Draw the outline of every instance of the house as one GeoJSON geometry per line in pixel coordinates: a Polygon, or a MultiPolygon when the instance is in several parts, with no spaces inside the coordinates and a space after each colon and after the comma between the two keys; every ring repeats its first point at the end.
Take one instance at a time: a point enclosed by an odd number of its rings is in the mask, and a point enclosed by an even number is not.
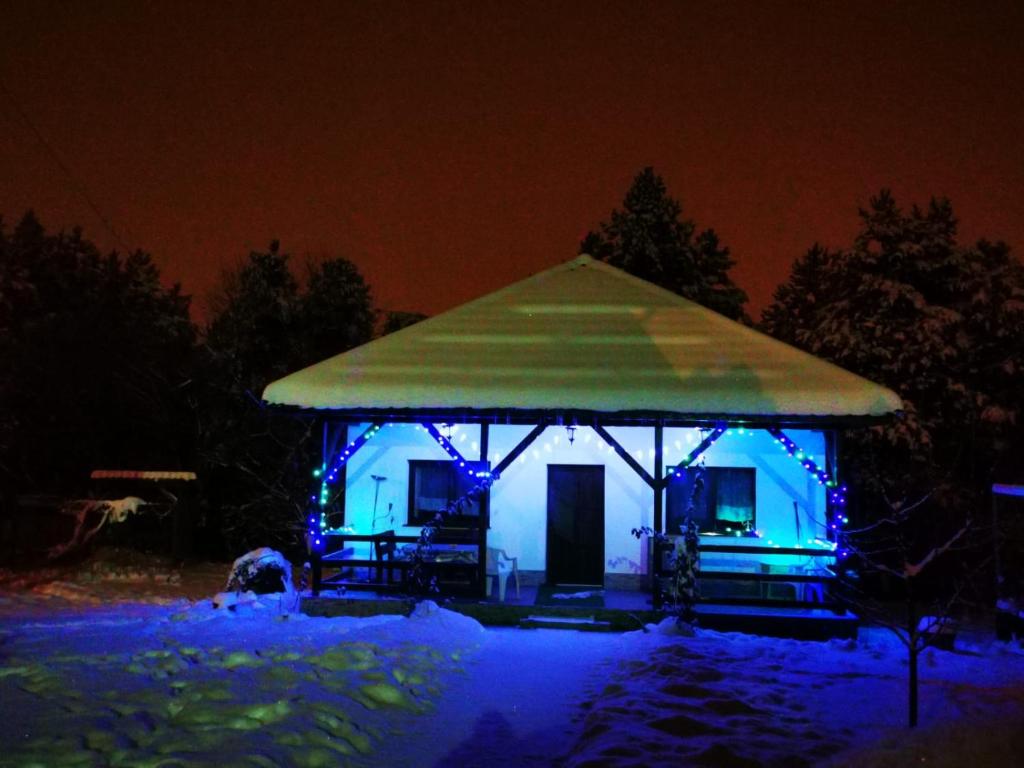
{"type": "Polygon", "coordinates": [[[895,393],[585,255],[269,384],[262,397],[273,406],[314,411],[324,419],[323,465],[312,468],[309,544],[323,559],[325,584],[333,567],[339,580],[401,583],[401,546],[416,540],[422,525],[477,485],[489,486],[482,498],[446,518],[436,544],[451,585],[482,595],[485,580],[485,547],[498,548],[515,557],[522,582],[645,590],[664,565],[647,538],[632,535],[637,527],[677,534],[688,509],[700,526],[705,593],[730,599],[730,588],[755,580],[755,599],[769,597],[765,587],[787,587],[786,600],[811,599],[805,587],[837,557],[836,534],[843,522],[844,491],[836,463],[836,429],[881,421],[902,407],[895,393]],[[703,478],[703,491],[694,495],[694,477],[703,478]],[[377,565],[367,578],[357,567],[377,565]]]}

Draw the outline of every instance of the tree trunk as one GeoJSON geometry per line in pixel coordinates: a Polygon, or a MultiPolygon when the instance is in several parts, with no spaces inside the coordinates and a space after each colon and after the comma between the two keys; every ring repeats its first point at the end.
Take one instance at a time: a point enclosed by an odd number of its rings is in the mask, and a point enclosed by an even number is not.
{"type": "Polygon", "coordinates": [[[918,631],[918,622],[915,608],[913,587],[911,583],[911,579],[907,579],[906,585],[907,613],[907,626],[909,645],[908,694],[908,728],[916,728],[918,721],[918,631]]]}
{"type": "Polygon", "coordinates": [[[915,728],[918,723],[918,652],[915,644],[910,651],[909,659],[908,724],[908,728],[915,728]]]}

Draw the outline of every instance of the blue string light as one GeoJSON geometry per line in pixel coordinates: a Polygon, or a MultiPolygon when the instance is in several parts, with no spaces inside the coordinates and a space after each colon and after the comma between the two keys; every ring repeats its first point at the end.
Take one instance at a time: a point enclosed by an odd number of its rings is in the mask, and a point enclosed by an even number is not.
{"type": "Polygon", "coordinates": [[[471,467],[472,462],[466,460],[450,441],[436,429],[433,424],[426,423],[422,425],[435,441],[454,461],[456,466],[463,471],[466,476],[472,479],[481,479],[491,477],[491,472],[488,470],[475,470],[471,467]]]}
{"type": "Polygon", "coordinates": [[[727,428],[723,425],[718,425],[702,441],[698,446],[679,462],[668,470],[667,477],[681,477],[681,474],[723,435],[727,432],[727,428]]]}
{"type": "Polygon", "coordinates": [[[349,443],[340,454],[337,460],[329,469],[326,462],[312,471],[313,477],[320,480],[319,494],[314,493],[310,497],[311,502],[318,505],[319,509],[310,513],[307,520],[308,526],[307,531],[311,548],[317,552],[322,552],[324,547],[324,532],[327,527],[327,517],[326,508],[330,500],[330,493],[329,486],[335,482],[341,469],[352,456],[368,441],[378,433],[383,425],[375,422],[354,440],[349,443]]]}
{"type": "MultiPolygon", "coordinates": [[[[848,523],[849,519],[845,513],[847,486],[839,484],[828,470],[820,466],[804,451],[781,430],[769,427],[766,431],[772,436],[777,444],[817,479],[818,483],[828,489],[828,498],[831,503],[832,515],[827,525],[834,535],[838,539],[842,531],[842,526],[848,523]]],[[[846,549],[839,549],[837,554],[841,559],[849,553],[846,549]]]]}

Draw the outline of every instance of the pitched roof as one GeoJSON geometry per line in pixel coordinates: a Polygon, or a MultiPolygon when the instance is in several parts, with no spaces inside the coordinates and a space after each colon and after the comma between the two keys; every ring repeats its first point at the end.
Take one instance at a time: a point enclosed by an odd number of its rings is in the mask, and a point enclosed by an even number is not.
{"type": "Polygon", "coordinates": [[[879,417],[902,408],[894,392],[587,256],[582,256],[407,328],[311,366],[271,383],[262,395],[269,404],[351,411],[557,411],[658,414],[683,418],[734,417],[793,417],[816,420],[846,417],[879,417]]]}

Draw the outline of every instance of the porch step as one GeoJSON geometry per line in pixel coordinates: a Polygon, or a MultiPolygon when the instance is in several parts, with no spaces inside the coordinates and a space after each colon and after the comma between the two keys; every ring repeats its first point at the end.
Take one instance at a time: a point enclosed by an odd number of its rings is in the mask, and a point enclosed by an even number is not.
{"type": "Polygon", "coordinates": [[[595,620],[594,616],[559,616],[531,615],[520,620],[519,624],[520,628],[529,629],[556,629],[601,632],[613,631],[611,622],[595,620]]]}

